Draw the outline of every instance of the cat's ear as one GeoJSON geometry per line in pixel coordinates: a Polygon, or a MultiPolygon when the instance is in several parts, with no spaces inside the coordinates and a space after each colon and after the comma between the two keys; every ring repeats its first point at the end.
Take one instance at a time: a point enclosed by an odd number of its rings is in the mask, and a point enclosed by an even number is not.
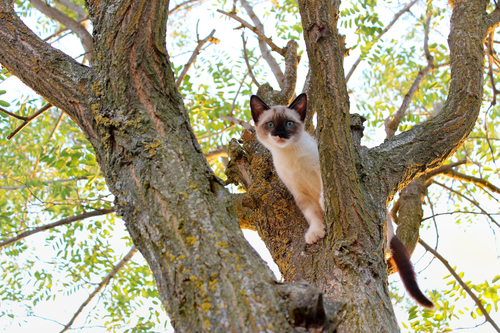
{"type": "Polygon", "coordinates": [[[307,108],[307,94],[305,93],[301,93],[288,107],[289,109],[293,109],[294,110],[299,114],[301,121],[304,121],[306,116],[307,108]]]}
{"type": "Polygon", "coordinates": [[[270,109],[270,107],[263,102],[258,96],[254,95],[252,95],[250,99],[250,104],[252,117],[255,123],[256,124],[257,124],[260,117],[263,112],[270,109]]]}

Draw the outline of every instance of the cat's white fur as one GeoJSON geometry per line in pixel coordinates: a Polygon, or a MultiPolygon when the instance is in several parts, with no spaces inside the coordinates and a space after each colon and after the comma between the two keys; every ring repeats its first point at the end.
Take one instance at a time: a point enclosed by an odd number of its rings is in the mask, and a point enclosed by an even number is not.
{"type": "MultiPolygon", "coordinates": [[[[301,94],[288,107],[282,106],[269,107],[256,96],[252,96],[250,101],[252,116],[256,124],[257,137],[262,144],[270,150],[277,174],[290,191],[309,224],[309,228],[305,236],[306,242],[310,244],[314,243],[325,236],[323,219],[324,209],[323,189],[320,168],[318,147],[315,139],[304,130],[304,121],[307,109],[307,95],[301,94]],[[288,126],[287,122],[292,122],[292,126],[288,126]]],[[[421,291],[417,283],[415,274],[408,251],[394,233],[391,213],[387,211],[386,216],[387,236],[386,253],[387,259],[397,267],[404,285],[410,295],[421,305],[432,309],[434,305],[421,291]]]]}
{"type": "MultiPolygon", "coordinates": [[[[256,121],[256,128],[257,137],[262,144],[270,150],[277,174],[290,191],[309,224],[309,228],[305,236],[306,243],[313,244],[325,236],[323,220],[324,209],[323,190],[320,170],[319,155],[316,140],[304,130],[304,124],[299,114],[293,109],[283,106],[274,106],[262,112],[256,121]],[[272,135],[263,126],[279,116],[285,117],[293,121],[295,126],[299,127],[291,138],[285,139],[272,135]]],[[[255,107],[262,101],[253,101],[255,107]]],[[[306,105],[298,105],[305,108],[306,105]]]]}

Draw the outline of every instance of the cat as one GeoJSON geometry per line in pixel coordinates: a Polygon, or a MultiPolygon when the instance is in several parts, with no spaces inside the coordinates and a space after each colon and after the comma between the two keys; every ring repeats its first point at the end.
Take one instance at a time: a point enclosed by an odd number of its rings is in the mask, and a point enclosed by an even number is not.
{"type": "Polygon", "coordinates": [[[275,106],[271,108],[255,95],[251,96],[250,103],[252,116],[256,126],[257,139],[271,152],[275,169],[279,177],[292,194],[296,202],[309,224],[309,228],[305,235],[306,243],[312,244],[325,237],[323,220],[324,210],[323,194],[318,151],[316,140],[304,130],[304,123],[307,107],[307,95],[302,93],[288,106],[275,106]]]}
{"type": "MultiPolygon", "coordinates": [[[[319,154],[316,140],[305,131],[304,125],[307,109],[307,94],[301,93],[288,107],[279,105],[270,107],[257,96],[253,94],[250,99],[251,114],[255,123],[257,138],[271,153],[276,172],[293,196],[296,203],[310,225],[305,236],[306,244],[313,244],[326,236],[323,223],[324,207],[323,188],[320,169],[319,154]]],[[[387,242],[386,246],[387,259],[397,268],[407,292],[421,305],[428,308],[433,308],[434,304],[421,292],[417,283],[415,274],[408,251],[398,238],[394,234],[391,217],[387,211],[386,223],[387,227],[387,242]]]]}

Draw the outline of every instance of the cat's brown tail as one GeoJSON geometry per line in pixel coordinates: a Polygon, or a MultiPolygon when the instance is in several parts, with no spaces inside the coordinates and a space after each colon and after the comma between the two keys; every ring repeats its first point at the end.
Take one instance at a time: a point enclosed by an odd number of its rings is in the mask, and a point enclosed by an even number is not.
{"type": "Polygon", "coordinates": [[[402,281],[409,295],[420,305],[427,308],[434,308],[434,304],[423,294],[418,285],[416,279],[416,275],[412,264],[410,261],[410,256],[408,250],[400,240],[394,235],[390,241],[390,249],[392,256],[390,259],[392,264],[396,266],[402,281]]]}

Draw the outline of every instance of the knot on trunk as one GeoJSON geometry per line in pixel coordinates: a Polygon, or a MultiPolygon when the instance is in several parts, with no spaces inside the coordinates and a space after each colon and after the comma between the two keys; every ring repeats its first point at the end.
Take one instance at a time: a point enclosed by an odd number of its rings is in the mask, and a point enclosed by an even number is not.
{"type": "Polygon", "coordinates": [[[326,302],[323,297],[323,293],[315,287],[306,283],[297,283],[293,284],[277,284],[278,294],[281,298],[282,305],[287,314],[289,322],[296,327],[298,332],[309,332],[314,333],[325,332],[334,333],[341,321],[341,312],[345,303],[341,302],[326,302]]]}

